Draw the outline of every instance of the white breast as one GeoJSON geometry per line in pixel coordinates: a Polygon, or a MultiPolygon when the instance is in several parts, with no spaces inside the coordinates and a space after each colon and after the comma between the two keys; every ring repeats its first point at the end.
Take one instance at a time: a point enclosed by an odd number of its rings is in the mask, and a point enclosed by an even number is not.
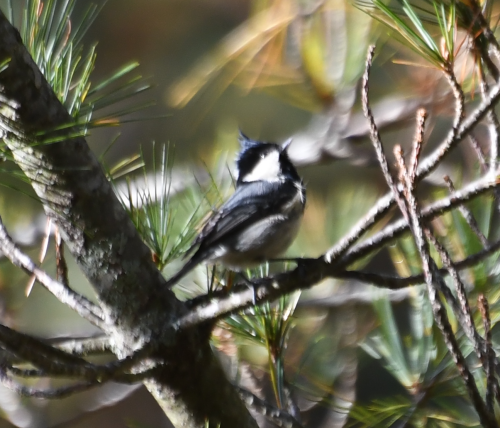
{"type": "Polygon", "coordinates": [[[303,200],[304,196],[302,187],[298,185],[295,197],[283,207],[282,213],[264,219],[249,226],[244,232],[248,238],[244,241],[234,240],[229,240],[220,246],[214,255],[210,260],[221,262],[226,266],[236,270],[243,268],[254,266],[266,260],[276,258],[286,251],[296,236],[302,219],[304,208],[303,200]]]}

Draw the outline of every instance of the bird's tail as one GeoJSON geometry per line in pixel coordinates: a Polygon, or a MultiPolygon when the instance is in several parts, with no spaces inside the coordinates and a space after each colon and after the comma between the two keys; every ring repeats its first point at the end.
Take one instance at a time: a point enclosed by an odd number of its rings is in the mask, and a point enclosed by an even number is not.
{"type": "Polygon", "coordinates": [[[177,284],[180,280],[192,270],[200,261],[197,257],[192,257],[182,268],[167,281],[166,286],[168,288],[170,288],[177,284]]]}

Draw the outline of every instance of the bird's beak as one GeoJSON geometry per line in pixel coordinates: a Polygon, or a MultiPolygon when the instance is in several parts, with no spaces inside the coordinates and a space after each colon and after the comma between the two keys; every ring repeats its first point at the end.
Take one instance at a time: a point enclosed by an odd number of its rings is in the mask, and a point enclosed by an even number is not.
{"type": "Polygon", "coordinates": [[[292,142],[294,140],[291,138],[287,139],[281,146],[281,151],[285,151],[285,153],[292,142]]]}

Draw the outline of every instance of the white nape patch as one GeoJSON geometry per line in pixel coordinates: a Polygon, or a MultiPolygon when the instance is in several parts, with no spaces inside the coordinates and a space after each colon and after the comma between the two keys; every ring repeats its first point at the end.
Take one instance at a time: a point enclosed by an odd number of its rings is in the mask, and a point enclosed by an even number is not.
{"type": "Polygon", "coordinates": [[[280,179],[281,170],[280,166],[280,162],[279,158],[280,154],[278,151],[273,151],[268,153],[262,158],[259,161],[252,170],[252,171],[244,176],[242,180],[243,182],[264,181],[276,181],[280,179]]]}

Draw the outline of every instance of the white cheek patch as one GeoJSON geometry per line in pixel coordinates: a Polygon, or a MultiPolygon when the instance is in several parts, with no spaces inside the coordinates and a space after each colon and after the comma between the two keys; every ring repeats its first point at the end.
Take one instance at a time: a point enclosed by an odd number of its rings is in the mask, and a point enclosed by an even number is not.
{"type": "Polygon", "coordinates": [[[244,176],[242,180],[243,182],[264,181],[274,181],[278,180],[281,173],[279,157],[279,151],[272,151],[266,155],[263,159],[260,159],[251,172],[244,176]]]}

